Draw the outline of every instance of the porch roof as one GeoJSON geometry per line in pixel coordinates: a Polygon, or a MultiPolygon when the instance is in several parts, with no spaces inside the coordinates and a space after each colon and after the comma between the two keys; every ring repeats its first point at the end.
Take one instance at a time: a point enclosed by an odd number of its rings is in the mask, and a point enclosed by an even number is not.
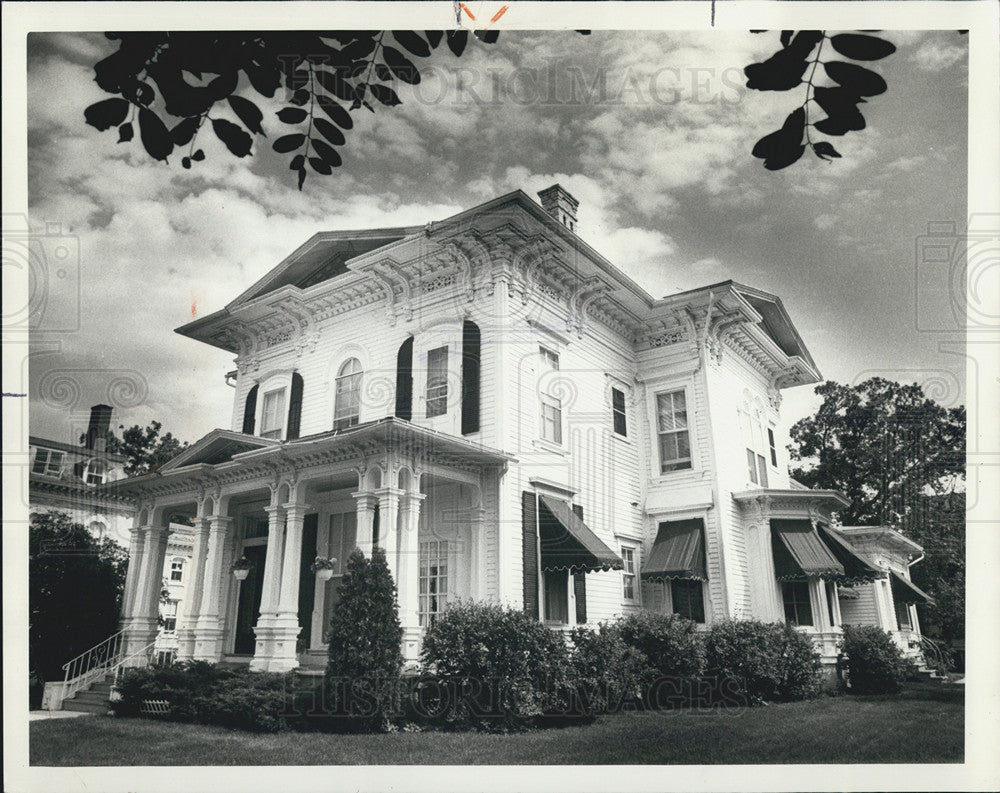
{"type": "Polygon", "coordinates": [[[388,417],[349,428],[320,433],[288,441],[271,441],[254,436],[225,430],[214,430],[158,471],[97,486],[95,490],[133,499],[165,487],[174,490],[197,485],[199,480],[213,479],[222,485],[231,480],[245,479],[247,473],[258,470],[262,476],[273,472],[275,464],[294,463],[301,468],[367,455],[379,449],[401,449],[420,453],[432,462],[455,467],[484,466],[503,466],[517,458],[505,452],[392,417],[388,417]],[[225,454],[219,444],[227,446],[225,454]]]}
{"type": "Polygon", "coordinates": [[[835,556],[843,565],[845,569],[845,576],[844,583],[855,583],[868,582],[882,577],[882,572],[861,557],[853,547],[838,531],[820,523],[819,525],[820,535],[835,556]]]}

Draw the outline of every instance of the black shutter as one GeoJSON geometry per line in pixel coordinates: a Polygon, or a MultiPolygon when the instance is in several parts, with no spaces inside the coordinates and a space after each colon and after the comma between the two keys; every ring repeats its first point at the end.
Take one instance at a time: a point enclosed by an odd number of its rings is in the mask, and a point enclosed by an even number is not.
{"type": "Polygon", "coordinates": [[[574,591],[576,607],[576,620],[577,624],[585,624],[587,620],[586,587],[586,571],[579,571],[574,573],[574,591]]]}
{"type": "Polygon", "coordinates": [[[537,508],[536,493],[528,491],[522,491],[522,498],[523,570],[523,588],[524,610],[526,614],[537,619],[539,614],[538,585],[537,508]]]}
{"type": "Polygon", "coordinates": [[[480,355],[480,330],[474,322],[466,320],[463,325],[462,368],[462,400],[461,433],[465,435],[478,432],[480,428],[480,374],[481,370],[480,355]]]}
{"type": "Polygon", "coordinates": [[[412,419],[413,373],[413,346],[414,340],[412,336],[404,341],[399,348],[397,355],[396,390],[395,416],[408,421],[412,419]]]}
{"type": "Polygon", "coordinates": [[[291,391],[290,395],[286,439],[291,440],[299,438],[303,395],[304,382],[302,376],[296,371],[292,376],[291,391]]]}
{"type": "Polygon", "coordinates": [[[243,433],[253,435],[255,431],[255,417],[257,398],[259,389],[259,385],[254,385],[248,393],[246,398],[242,429],[243,433]]]}
{"type": "MultiPolygon", "coordinates": [[[[579,624],[585,624],[587,620],[586,589],[586,571],[579,571],[574,573],[574,593],[576,605],[576,622],[579,624]]],[[[584,519],[584,511],[582,505],[573,503],[572,508],[573,511],[581,521],[584,519]]]]}
{"type": "Polygon", "coordinates": [[[378,545],[380,528],[380,503],[376,501],[373,512],[372,535],[372,548],[378,545]]]}

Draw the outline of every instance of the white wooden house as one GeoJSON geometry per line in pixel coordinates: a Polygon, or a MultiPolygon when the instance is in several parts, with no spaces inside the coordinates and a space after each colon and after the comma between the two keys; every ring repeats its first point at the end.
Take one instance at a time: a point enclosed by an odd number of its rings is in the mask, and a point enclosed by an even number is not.
{"type": "MultiPolygon", "coordinates": [[[[247,662],[252,669],[280,671],[324,662],[324,639],[344,561],[354,547],[384,546],[397,585],[406,660],[417,661],[422,632],[453,601],[474,598],[519,607],[556,629],[601,622],[641,608],[680,613],[707,625],[722,618],[788,619],[813,636],[826,662],[834,661],[840,628],[852,608],[839,594],[870,589],[882,598],[878,613],[858,616],[897,630],[886,570],[853,544],[875,529],[840,530],[831,518],[847,501],[837,492],[805,489],[787,476],[787,429],[780,416],[781,389],[818,382],[820,373],[779,298],[732,280],[656,299],[575,234],[577,201],[558,185],[540,193],[541,205],[519,190],[427,226],[317,233],[221,310],[181,327],[178,333],[234,353],[237,368],[226,377],[234,389],[231,426],[214,430],[153,474],[104,486],[136,504],[124,626],[130,654],[147,647],[156,631],[156,596],[169,540],[168,515],[184,513],[194,520],[193,556],[178,643],[178,657],[247,662]],[[336,558],[334,579],[322,582],[309,568],[316,556],[336,558]],[[245,580],[236,580],[231,568],[243,556],[252,566],[245,580]]],[[[898,555],[887,565],[905,580],[906,566],[898,555]]]]}

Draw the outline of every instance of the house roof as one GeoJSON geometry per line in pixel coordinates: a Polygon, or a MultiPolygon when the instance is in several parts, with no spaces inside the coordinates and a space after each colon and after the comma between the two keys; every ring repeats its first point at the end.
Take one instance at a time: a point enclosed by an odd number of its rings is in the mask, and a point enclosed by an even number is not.
{"type": "Polygon", "coordinates": [[[214,465],[226,462],[232,459],[234,455],[262,447],[280,445],[279,441],[222,429],[214,429],[198,441],[171,459],[158,469],[162,472],[194,465],[205,464],[214,465]]]}
{"type": "Polygon", "coordinates": [[[853,542],[867,542],[906,554],[916,555],[922,553],[924,549],[920,544],[888,526],[842,526],[839,530],[853,542]]]}
{"type": "Polygon", "coordinates": [[[37,436],[29,436],[29,446],[65,452],[89,459],[94,458],[109,462],[124,462],[127,458],[121,454],[90,449],[82,445],[77,445],[41,438],[37,436]]]}

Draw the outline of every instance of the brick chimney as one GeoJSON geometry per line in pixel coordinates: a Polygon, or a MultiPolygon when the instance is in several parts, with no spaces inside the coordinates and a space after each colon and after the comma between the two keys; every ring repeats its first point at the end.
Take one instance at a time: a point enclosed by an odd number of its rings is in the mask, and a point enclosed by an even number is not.
{"type": "Polygon", "coordinates": [[[577,210],[579,203],[572,195],[557,183],[537,194],[544,209],[570,230],[575,231],[577,220],[577,210]]]}
{"type": "Polygon", "coordinates": [[[107,405],[100,404],[92,406],[85,444],[86,449],[102,452],[106,450],[107,437],[113,408],[107,405]]]}

